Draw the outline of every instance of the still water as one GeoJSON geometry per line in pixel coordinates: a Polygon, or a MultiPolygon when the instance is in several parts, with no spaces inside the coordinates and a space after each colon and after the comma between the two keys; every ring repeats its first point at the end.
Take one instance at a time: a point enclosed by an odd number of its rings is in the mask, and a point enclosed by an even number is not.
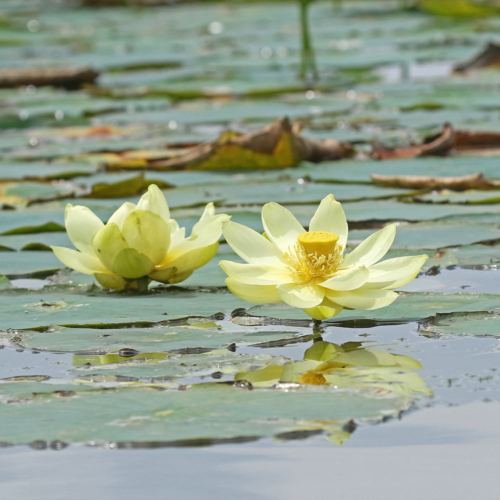
{"type": "MultiPolygon", "coordinates": [[[[152,449],[116,449],[112,446],[96,447],[37,442],[29,446],[6,446],[0,450],[0,484],[3,498],[68,500],[88,498],[125,499],[188,499],[201,497],[208,499],[287,499],[337,496],[346,499],[394,500],[499,499],[496,477],[500,442],[500,431],[497,424],[500,418],[500,379],[497,370],[500,351],[498,339],[492,336],[429,335],[415,322],[370,327],[346,325],[324,328],[323,340],[340,344],[351,340],[362,341],[368,346],[412,357],[420,361],[425,368],[420,373],[435,395],[421,399],[399,419],[390,419],[378,425],[361,425],[341,447],[328,442],[322,434],[285,441],[263,439],[244,443],[197,447],[155,444],[152,449]]],[[[6,344],[0,351],[1,378],[40,374],[58,377],[71,368],[71,354],[43,352],[6,344]]],[[[433,276],[422,276],[411,284],[411,290],[455,292],[466,283],[474,292],[489,293],[497,291],[498,272],[455,268],[433,276]]],[[[300,342],[282,347],[266,348],[267,352],[300,360],[311,342],[300,342]]],[[[241,353],[263,352],[261,347],[248,346],[237,349],[241,353]]]]}

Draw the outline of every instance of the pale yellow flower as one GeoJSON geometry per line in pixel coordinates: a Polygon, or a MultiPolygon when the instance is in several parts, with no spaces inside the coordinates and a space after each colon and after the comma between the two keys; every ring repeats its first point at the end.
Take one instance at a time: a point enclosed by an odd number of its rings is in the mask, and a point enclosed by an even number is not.
{"type": "Polygon", "coordinates": [[[150,279],[165,283],[177,283],[186,279],[197,269],[208,263],[217,251],[223,221],[229,220],[229,216],[222,214],[216,216],[213,203],[208,204],[200,220],[194,227],[190,237],[185,238],[185,228],[180,228],[177,222],[170,218],[170,211],[164,195],[156,185],[151,185],[137,204],[125,203],[111,216],[106,225],[87,207],[67,205],[65,213],[65,224],[68,235],[77,250],[60,247],[52,247],[55,254],[66,266],[83,273],[93,275],[101,285],[107,288],[120,289],[132,287],[147,288],[150,279]]]}
{"type": "Polygon", "coordinates": [[[266,204],[261,212],[265,233],[262,235],[245,226],[229,221],[223,223],[223,233],[230,246],[247,264],[223,261],[219,264],[228,276],[226,284],[233,293],[246,301],[260,303],[275,303],[284,302],[294,307],[301,308],[314,319],[321,320],[335,316],[345,309],[373,310],[390,305],[399,295],[392,290],[404,285],[416,277],[426,259],[426,255],[390,259],[378,263],[388,251],[395,237],[396,226],[392,224],[371,235],[350,253],[345,254],[348,232],[348,225],[341,204],[330,195],[323,199],[311,221],[308,233],[289,210],[275,203],[266,204]]]}

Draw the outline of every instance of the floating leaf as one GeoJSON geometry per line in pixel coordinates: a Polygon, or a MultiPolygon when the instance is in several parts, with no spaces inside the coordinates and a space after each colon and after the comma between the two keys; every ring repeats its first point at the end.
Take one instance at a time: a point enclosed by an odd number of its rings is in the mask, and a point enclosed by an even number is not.
{"type": "Polygon", "coordinates": [[[23,234],[35,234],[47,232],[66,232],[65,228],[59,224],[54,222],[49,222],[36,226],[26,226],[20,227],[2,232],[0,236],[14,235],[23,234]]]}
{"type": "Polygon", "coordinates": [[[237,438],[256,438],[266,436],[291,437],[298,431],[311,431],[333,433],[340,431],[348,421],[374,421],[398,414],[411,406],[411,399],[405,396],[382,397],[369,391],[356,394],[332,390],[328,387],[305,390],[286,391],[265,389],[253,391],[225,385],[206,384],[192,387],[186,391],[164,391],[146,387],[99,390],[81,390],[75,385],[67,387],[66,392],[47,392],[32,396],[28,404],[12,404],[30,391],[36,392],[36,386],[24,391],[22,381],[10,385],[6,383],[0,385],[0,396],[12,403],[2,405],[3,424],[0,430],[0,441],[12,443],[27,443],[37,440],[51,441],[103,443],[113,441],[138,444],[175,442],[179,445],[213,444],[237,438]],[[92,419],[88,418],[88,408],[92,408],[92,419]]]}

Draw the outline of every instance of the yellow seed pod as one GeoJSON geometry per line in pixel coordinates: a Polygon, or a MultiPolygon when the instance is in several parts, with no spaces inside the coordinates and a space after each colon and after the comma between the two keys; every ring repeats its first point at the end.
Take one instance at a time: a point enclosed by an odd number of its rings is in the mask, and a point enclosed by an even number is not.
{"type": "Polygon", "coordinates": [[[334,254],[339,238],[339,236],[333,233],[317,231],[313,231],[300,234],[297,238],[297,240],[304,248],[307,254],[313,254],[316,252],[318,256],[322,255],[327,256],[330,254],[334,254]]]}

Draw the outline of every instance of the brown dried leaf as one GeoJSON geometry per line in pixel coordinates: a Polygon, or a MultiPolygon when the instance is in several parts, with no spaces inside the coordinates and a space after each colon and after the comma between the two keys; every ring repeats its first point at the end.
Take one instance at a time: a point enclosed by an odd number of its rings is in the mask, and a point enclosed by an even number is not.
{"type": "Polygon", "coordinates": [[[389,176],[374,174],[371,175],[371,179],[374,183],[389,187],[393,187],[413,189],[417,189],[440,190],[447,189],[455,191],[462,191],[471,189],[482,190],[489,190],[500,189],[500,181],[496,181],[488,179],[481,173],[475,173],[475,174],[458,177],[411,176],[389,176]]]}
{"type": "Polygon", "coordinates": [[[128,168],[146,168],[152,170],[225,170],[260,169],[278,169],[297,166],[301,161],[310,161],[315,163],[340,159],[351,155],[353,150],[351,143],[341,143],[332,139],[321,142],[300,137],[293,128],[288,118],[284,118],[252,133],[239,135],[234,133],[225,133],[215,141],[198,145],[178,156],[173,158],[171,153],[164,158],[144,159],[144,166],[127,162],[116,161],[107,165],[107,170],[120,170],[128,168]]]}
{"type": "Polygon", "coordinates": [[[460,63],[455,66],[454,71],[460,73],[466,72],[470,70],[474,70],[483,68],[487,68],[496,67],[500,66],[500,45],[489,43],[485,49],[480,53],[474,57],[470,60],[463,63],[460,63]]]}
{"type": "Polygon", "coordinates": [[[390,149],[378,146],[374,146],[371,158],[383,160],[403,158],[410,158],[426,156],[446,156],[453,149],[455,142],[455,132],[450,124],[446,123],[439,134],[425,138],[423,144],[406,147],[390,149]]]}
{"type": "Polygon", "coordinates": [[[0,70],[0,88],[15,88],[25,85],[62,87],[66,89],[72,90],[80,88],[82,85],[94,83],[100,72],[88,67],[66,67],[40,68],[32,67],[30,68],[5,68],[0,70]]]}

